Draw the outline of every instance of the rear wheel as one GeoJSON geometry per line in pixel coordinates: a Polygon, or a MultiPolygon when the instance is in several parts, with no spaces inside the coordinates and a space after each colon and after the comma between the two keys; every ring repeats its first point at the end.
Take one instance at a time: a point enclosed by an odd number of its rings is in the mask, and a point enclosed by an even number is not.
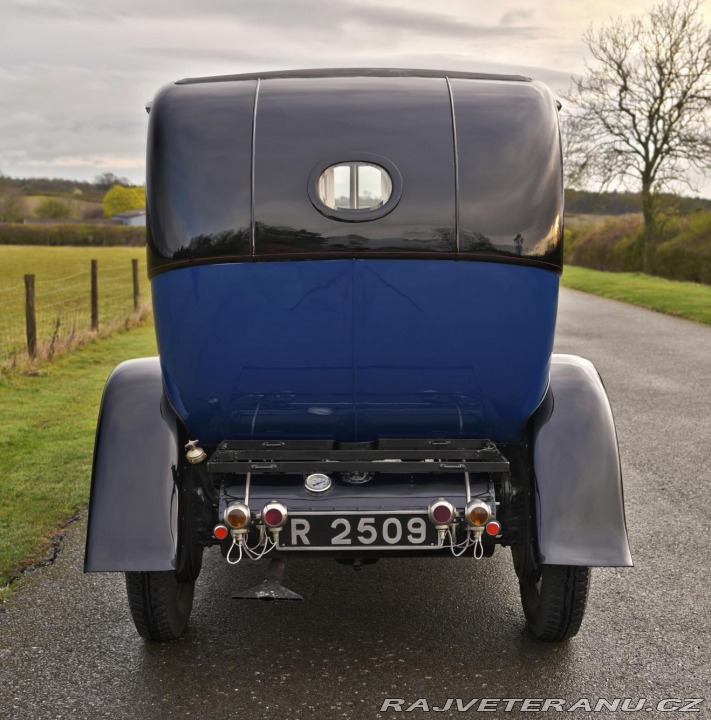
{"type": "Polygon", "coordinates": [[[529,628],[538,639],[545,641],[561,641],[575,636],[580,628],[586,606],[590,581],[590,568],[560,565],[540,565],[537,581],[520,582],[520,592],[524,612],[529,628]]]}
{"type": "Polygon", "coordinates": [[[129,606],[134,623],[139,634],[146,640],[164,642],[176,640],[184,634],[191,614],[195,581],[181,582],[177,573],[173,571],[163,572],[126,572],[126,583],[129,606]]]}
{"type": "Polygon", "coordinates": [[[539,564],[536,544],[533,500],[534,494],[530,466],[520,461],[515,465],[516,475],[520,480],[512,486],[510,501],[512,512],[512,523],[518,528],[517,539],[511,546],[513,563],[518,577],[523,610],[529,629],[540,640],[553,642],[566,640],[576,635],[580,628],[586,606],[590,581],[590,569],[585,567],[539,564]]]}
{"type": "Polygon", "coordinates": [[[179,502],[177,564],[175,571],[126,572],[126,584],[129,607],[137,632],[146,640],[161,642],[177,640],[183,635],[187,627],[192,609],[195,584],[202,567],[203,548],[198,542],[198,500],[202,497],[195,494],[199,488],[190,472],[184,472],[180,489],[179,502]]]}

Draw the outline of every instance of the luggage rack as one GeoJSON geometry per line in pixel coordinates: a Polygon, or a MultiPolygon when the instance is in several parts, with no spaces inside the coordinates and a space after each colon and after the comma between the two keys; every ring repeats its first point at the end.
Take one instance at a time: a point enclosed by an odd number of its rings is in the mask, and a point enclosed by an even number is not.
{"type": "Polygon", "coordinates": [[[327,440],[223,440],[209,459],[207,469],[212,473],[244,474],[336,472],[382,472],[399,474],[483,472],[504,473],[509,472],[509,463],[493,442],[487,439],[390,439],[386,438],[370,442],[338,442],[327,440]]]}

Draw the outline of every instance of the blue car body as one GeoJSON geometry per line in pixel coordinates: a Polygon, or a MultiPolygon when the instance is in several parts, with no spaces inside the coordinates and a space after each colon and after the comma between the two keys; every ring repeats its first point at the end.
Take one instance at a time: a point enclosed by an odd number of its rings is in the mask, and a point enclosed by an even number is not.
{"type": "Polygon", "coordinates": [[[364,69],[286,72],[183,80],[162,89],[151,106],[148,143],[147,245],[159,358],[122,363],[108,381],[97,429],[85,569],[185,573],[186,545],[220,544],[214,531],[235,496],[261,505],[249,508],[251,528],[261,527],[267,501],[275,498],[308,512],[381,508],[376,512],[427,512],[428,502],[447,492],[458,515],[453,532],[465,532],[463,514],[473,495],[485,498],[503,527],[490,543],[521,547],[538,564],[572,566],[630,565],[616,434],[607,397],[596,370],[586,360],[552,354],[562,257],[563,223],[562,162],[556,103],[547,87],[520,76],[364,69]],[[375,472],[334,471],[333,492],[318,496],[305,485],[304,461],[323,473],[341,450],[357,468],[367,454],[414,470],[413,476],[397,476],[398,465],[371,465],[375,472]],[[362,165],[381,172],[381,203],[363,206],[355,184],[362,165]],[[335,168],[351,168],[348,203],[332,198],[335,168]],[[448,444],[463,451],[464,460],[454,464],[431,453],[448,444]],[[291,463],[258,448],[294,447],[291,463]]]}
{"type": "Polygon", "coordinates": [[[156,276],[152,288],[157,337],[167,396],[192,435],[210,446],[225,438],[333,438],[339,441],[363,441],[386,437],[486,437],[498,442],[521,441],[527,421],[542,399],[547,386],[556,315],[558,275],[547,270],[503,264],[431,260],[351,259],[292,262],[209,264],[179,269],[156,276]]]}

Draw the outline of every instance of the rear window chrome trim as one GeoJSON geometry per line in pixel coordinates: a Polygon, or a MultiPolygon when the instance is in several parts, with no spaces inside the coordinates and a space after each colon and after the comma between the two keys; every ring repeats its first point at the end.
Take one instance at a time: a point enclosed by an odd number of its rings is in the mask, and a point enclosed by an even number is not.
{"type": "Polygon", "coordinates": [[[343,222],[365,222],[379,219],[387,215],[395,209],[401,199],[403,184],[401,173],[395,164],[387,158],[377,154],[365,152],[350,152],[346,151],[323,158],[313,167],[308,179],[307,191],[310,200],[315,209],[327,218],[343,222]],[[390,196],[384,204],[371,210],[361,209],[356,210],[332,208],[325,204],[320,197],[318,187],[321,176],[329,167],[349,163],[365,163],[379,166],[388,173],[392,186],[390,196]]]}

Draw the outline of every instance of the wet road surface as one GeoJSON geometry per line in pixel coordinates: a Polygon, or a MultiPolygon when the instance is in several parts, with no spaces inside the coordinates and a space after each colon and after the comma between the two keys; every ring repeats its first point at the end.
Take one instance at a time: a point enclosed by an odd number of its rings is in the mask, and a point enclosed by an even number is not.
{"type": "MultiPolygon", "coordinates": [[[[578,638],[560,645],[539,644],[525,630],[509,551],[498,551],[491,560],[451,559],[383,560],[358,572],[330,561],[290,560],[285,583],[306,598],[299,605],[231,601],[229,593],[261,581],[265,564],[228,568],[216,550],[207,553],[197,589],[190,630],[183,640],[170,645],[148,645],[136,635],[128,612],[121,574],[81,575],[85,518],[71,526],[54,565],[29,574],[0,614],[0,719],[123,718],[370,718],[423,716],[422,711],[378,713],[385,698],[404,698],[406,707],[421,698],[438,707],[451,698],[563,698],[569,706],[578,699],[620,698],[645,699],[650,709],[662,698],[707,698],[699,718],[711,712],[711,328],[572,291],[562,291],[556,351],[585,355],[597,365],[607,386],[617,421],[622,459],[629,530],[635,569],[595,569],[586,617],[578,638]]],[[[670,716],[651,709],[642,717],[670,716]]],[[[453,717],[470,717],[479,713],[452,712],[453,717]]]]}

